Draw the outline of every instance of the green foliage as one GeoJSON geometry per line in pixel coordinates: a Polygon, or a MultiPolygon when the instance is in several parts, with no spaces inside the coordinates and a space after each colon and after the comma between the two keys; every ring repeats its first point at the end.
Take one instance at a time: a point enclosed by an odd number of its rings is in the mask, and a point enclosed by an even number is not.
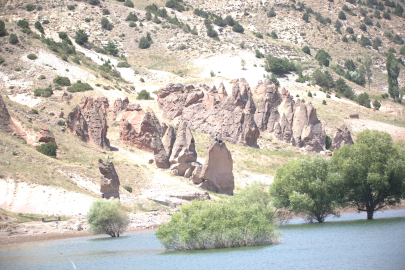
{"type": "Polygon", "coordinates": [[[113,29],[113,25],[111,23],[106,17],[102,17],[101,20],[101,27],[104,29],[109,30],[109,31],[113,29]]]}
{"type": "Polygon", "coordinates": [[[44,80],[42,79],[46,79],[46,76],[44,75],[40,75],[39,79],[44,80]]]}
{"type": "Polygon", "coordinates": [[[4,57],[0,56],[0,64],[3,64],[5,61],[4,57]]]}
{"type": "Polygon", "coordinates": [[[257,32],[255,32],[254,35],[258,38],[263,39],[263,35],[261,33],[257,32]]]}
{"type": "Polygon", "coordinates": [[[295,71],[296,67],[294,63],[285,58],[285,59],[278,58],[271,55],[268,55],[265,60],[265,65],[264,67],[267,72],[271,72],[278,75],[287,73],[291,71],[295,71]]]}
{"type": "Polygon", "coordinates": [[[382,17],[385,19],[390,20],[391,20],[391,17],[389,13],[388,12],[384,12],[382,17]]]}
{"type": "Polygon", "coordinates": [[[87,83],[82,83],[79,79],[77,82],[72,85],[72,86],[67,88],[67,91],[70,92],[74,93],[75,92],[83,92],[89,90],[93,90],[93,88],[87,83]]]}
{"type": "Polygon", "coordinates": [[[397,98],[399,97],[398,78],[400,72],[400,68],[398,64],[398,62],[392,52],[387,53],[386,68],[388,75],[388,92],[393,99],[397,98]]]}
{"type": "Polygon", "coordinates": [[[149,11],[148,10],[145,14],[145,17],[147,21],[150,21],[152,18],[151,12],[149,11]]]}
{"type": "Polygon", "coordinates": [[[352,35],[351,40],[355,42],[357,42],[357,37],[354,35],[352,35]]]}
{"type": "Polygon", "coordinates": [[[132,193],[132,187],[128,186],[123,186],[124,189],[129,192],[132,193]]]}
{"type": "Polygon", "coordinates": [[[315,58],[318,61],[319,65],[328,67],[329,66],[329,62],[331,59],[331,57],[325,50],[321,49],[319,50],[318,50],[316,55],[315,58]]]}
{"type": "Polygon", "coordinates": [[[361,93],[356,99],[356,101],[358,104],[367,108],[371,108],[370,101],[369,97],[367,93],[361,93]]]}
{"type": "Polygon", "coordinates": [[[279,39],[278,38],[277,34],[273,31],[271,33],[271,38],[275,39],[279,39]]]}
{"type": "Polygon", "coordinates": [[[311,16],[307,13],[304,13],[302,17],[303,20],[308,23],[309,22],[309,18],[311,16]]]}
{"type": "Polygon", "coordinates": [[[378,50],[379,50],[379,48],[382,44],[382,42],[380,38],[378,37],[376,37],[373,41],[372,45],[373,49],[378,50]]]}
{"type": "Polygon", "coordinates": [[[82,45],[86,43],[87,43],[88,39],[89,36],[85,33],[83,29],[81,29],[76,32],[75,41],[77,44],[82,45]]]}
{"type": "Polygon", "coordinates": [[[311,55],[310,48],[308,46],[304,46],[302,49],[302,51],[306,54],[311,55]]]}
{"type": "Polygon", "coordinates": [[[270,189],[270,193],[273,199],[272,202],[276,208],[285,208],[290,210],[294,213],[305,215],[307,220],[311,221],[315,220],[321,223],[329,215],[338,215],[337,209],[342,195],[340,192],[339,183],[334,175],[329,173],[330,162],[322,157],[317,156],[312,159],[308,156],[298,160],[290,161],[287,165],[277,168],[275,177],[270,189]]]}
{"type": "Polygon", "coordinates": [[[351,100],[355,99],[355,94],[352,88],[347,85],[344,79],[340,78],[339,79],[335,81],[335,88],[338,93],[341,94],[347,98],[351,99],[351,100]]]}
{"type": "Polygon", "coordinates": [[[142,37],[139,42],[138,47],[141,49],[146,49],[150,47],[150,43],[149,43],[147,38],[146,37],[142,37]]]}
{"type": "Polygon", "coordinates": [[[235,22],[233,18],[231,17],[233,16],[227,15],[229,16],[225,17],[225,21],[229,27],[230,25],[231,27],[235,25],[235,22]]]}
{"type": "Polygon", "coordinates": [[[36,148],[37,151],[45,155],[49,156],[56,157],[56,151],[58,147],[57,147],[56,143],[52,142],[47,142],[49,143],[42,144],[36,148]]]}
{"type": "Polygon", "coordinates": [[[27,54],[27,58],[31,60],[33,60],[37,59],[37,55],[33,54],[29,54],[28,56],[27,54]]]}
{"type": "Polygon", "coordinates": [[[98,0],[88,0],[88,3],[92,5],[97,5],[101,2],[98,0]]]}
{"type": "Polygon", "coordinates": [[[342,41],[347,43],[348,41],[347,37],[345,36],[343,36],[342,41]]]}
{"type": "MultiPolygon", "coordinates": [[[[332,142],[333,142],[331,137],[327,135],[326,134],[325,147],[326,149],[331,150],[332,150],[332,142]]],[[[329,97],[330,99],[330,96],[329,97]]]]}
{"type": "Polygon", "coordinates": [[[11,34],[9,38],[9,42],[12,44],[14,44],[14,45],[18,43],[19,41],[16,35],[15,34],[11,34]]]}
{"type": "Polygon", "coordinates": [[[275,17],[276,15],[275,10],[274,12],[274,8],[271,8],[271,9],[267,14],[268,17],[275,17]]]}
{"type": "Polygon", "coordinates": [[[400,144],[393,144],[391,136],[385,132],[366,130],[357,134],[356,142],[350,148],[346,145],[334,152],[331,161],[331,168],[341,180],[345,188],[346,200],[352,204],[359,211],[367,211],[367,219],[372,219],[375,211],[382,209],[389,205],[394,205],[400,203],[405,191],[404,174],[405,176],[405,148],[400,144]]]}
{"type": "Polygon", "coordinates": [[[401,55],[405,55],[405,46],[402,46],[400,49],[400,53],[401,55]]]}
{"type": "Polygon", "coordinates": [[[68,10],[73,10],[77,7],[75,5],[67,5],[68,10]]]}
{"type": "Polygon", "coordinates": [[[109,54],[114,56],[118,56],[119,49],[118,51],[117,47],[113,41],[109,40],[105,46],[103,46],[103,49],[109,54]]]}
{"type": "Polygon", "coordinates": [[[278,76],[276,74],[272,73],[270,79],[271,82],[277,86],[281,85],[280,84],[280,82],[278,80],[278,76]]]}
{"type": "Polygon", "coordinates": [[[255,246],[269,244],[276,242],[281,234],[274,229],[278,228],[273,220],[274,213],[269,205],[269,195],[263,184],[255,183],[246,188],[228,200],[209,201],[199,200],[192,201],[191,204],[185,204],[181,206],[181,211],[174,214],[168,224],[161,225],[156,232],[156,236],[167,250],[192,250],[248,246],[255,246]]]}
{"type": "Polygon", "coordinates": [[[344,12],[342,11],[340,11],[338,15],[338,18],[341,20],[346,20],[346,16],[344,12]]]}
{"type": "MultiPolygon", "coordinates": [[[[364,23],[365,24],[371,26],[373,26],[373,22],[372,21],[369,17],[365,17],[363,21],[364,23]]],[[[363,31],[365,31],[364,29],[363,31]]]]}
{"type": "Polygon", "coordinates": [[[36,6],[32,4],[27,4],[25,7],[27,11],[30,11],[28,12],[35,10],[36,6]]]}
{"type": "Polygon", "coordinates": [[[334,84],[333,78],[328,71],[326,71],[324,72],[318,69],[319,70],[314,71],[311,76],[314,82],[318,85],[327,89],[329,89],[333,88],[334,84]]]}
{"type": "Polygon", "coordinates": [[[141,90],[138,94],[136,99],[139,100],[153,100],[153,98],[151,97],[149,92],[145,90],[141,90]]]}
{"type": "Polygon", "coordinates": [[[40,97],[38,96],[48,97],[52,95],[53,93],[52,89],[50,88],[47,88],[43,89],[36,89],[34,92],[34,96],[40,97]]]}
{"type": "Polygon", "coordinates": [[[130,0],[126,0],[124,4],[124,6],[131,7],[129,8],[134,8],[134,5],[132,1],[130,0]]]}
{"type": "Polygon", "coordinates": [[[104,8],[105,9],[102,9],[103,16],[104,15],[109,15],[110,13],[109,9],[104,8]]]}
{"type": "Polygon", "coordinates": [[[244,33],[244,28],[237,22],[236,22],[233,27],[232,30],[235,32],[240,33],[244,33]]]}
{"type": "Polygon", "coordinates": [[[312,95],[311,91],[308,91],[307,95],[308,97],[312,97],[312,95]]]}
{"type": "Polygon", "coordinates": [[[119,62],[117,65],[117,67],[122,68],[127,68],[132,66],[127,62],[119,62]]]}
{"type": "Polygon", "coordinates": [[[381,106],[381,104],[378,100],[374,100],[374,102],[372,104],[375,110],[379,110],[381,106]]]}
{"type": "Polygon", "coordinates": [[[372,44],[369,38],[362,35],[360,42],[360,45],[364,47],[369,46],[373,45],[372,44]]]}
{"type": "Polygon", "coordinates": [[[126,18],[125,20],[127,21],[131,21],[134,22],[138,21],[138,18],[135,13],[130,12],[126,18]]]}
{"type": "Polygon", "coordinates": [[[38,110],[34,109],[33,109],[30,111],[34,114],[39,114],[38,110]]]}
{"type": "Polygon", "coordinates": [[[5,28],[5,24],[3,20],[0,20],[0,37],[2,37],[8,35],[8,33],[5,28]]]}
{"type": "Polygon", "coordinates": [[[24,20],[19,20],[17,24],[17,26],[18,26],[23,29],[29,29],[29,25],[28,21],[24,20]]]}
{"type": "Polygon", "coordinates": [[[130,223],[130,219],[128,214],[122,208],[118,199],[112,200],[107,200],[99,199],[93,203],[87,215],[87,222],[89,223],[90,227],[89,231],[94,234],[107,234],[113,237],[118,237],[126,230],[130,223]]]}
{"type": "Polygon", "coordinates": [[[360,24],[359,28],[363,31],[366,32],[367,30],[367,28],[365,24],[360,24]]]}
{"type": "Polygon", "coordinates": [[[56,84],[60,85],[61,86],[71,86],[71,83],[69,78],[67,77],[56,76],[58,77],[54,78],[53,82],[56,84]]]}
{"type": "Polygon", "coordinates": [[[348,59],[350,60],[346,60],[345,65],[344,63],[345,68],[349,70],[349,71],[353,71],[356,70],[356,67],[353,61],[354,60],[348,59]]]}
{"type": "Polygon", "coordinates": [[[322,105],[327,105],[327,104],[326,100],[323,100],[322,103],[322,105]]]}
{"type": "Polygon", "coordinates": [[[347,33],[352,34],[354,33],[353,28],[351,27],[347,27],[346,30],[347,33]]]}
{"type": "Polygon", "coordinates": [[[258,58],[264,58],[264,54],[260,52],[260,51],[256,49],[255,52],[255,57],[258,58]]]}
{"type": "Polygon", "coordinates": [[[169,8],[175,9],[180,12],[185,11],[185,7],[179,2],[181,2],[183,1],[169,0],[167,1],[165,6],[169,8]]]}

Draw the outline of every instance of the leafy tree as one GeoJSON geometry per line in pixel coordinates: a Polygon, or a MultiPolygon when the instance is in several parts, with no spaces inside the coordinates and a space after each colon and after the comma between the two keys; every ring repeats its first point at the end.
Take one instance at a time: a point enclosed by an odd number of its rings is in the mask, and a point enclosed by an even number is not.
{"type": "Polygon", "coordinates": [[[387,56],[386,65],[386,69],[388,73],[388,92],[392,98],[396,98],[399,97],[398,84],[398,77],[400,72],[400,68],[396,59],[392,52],[389,52],[387,56]]]}
{"type": "Polygon", "coordinates": [[[338,18],[341,20],[346,20],[346,16],[344,12],[342,11],[340,11],[338,15],[338,18]]]}
{"type": "Polygon", "coordinates": [[[309,22],[309,17],[310,17],[308,13],[304,13],[302,17],[302,18],[305,22],[309,22]]]}
{"type": "Polygon", "coordinates": [[[404,16],[403,15],[404,10],[402,6],[399,4],[397,4],[396,6],[395,13],[394,11],[395,15],[396,15],[400,17],[404,16]]]}
{"type": "Polygon", "coordinates": [[[85,33],[83,29],[79,29],[76,33],[75,40],[76,43],[80,45],[82,45],[86,43],[87,43],[88,39],[89,36],[85,33]]]}
{"type": "Polygon", "coordinates": [[[273,55],[268,55],[265,60],[265,65],[264,67],[267,72],[271,72],[278,75],[288,73],[286,72],[295,71],[296,69],[295,64],[287,59],[283,59],[275,57],[271,56],[273,55]]]}
{"type": "Polygon", "coordinates": [[[90,226],[89,231],[94,234],[107,234],[113,237],[119,237],[127,228],[130,223],[130,219],[128,214],[123,210],[118,199],[112,200],[107,200],[99,199],[93,203],[87,215],[87,220],[90,226]]]}
{"type": "Polygon", "coordinates": [[[5,28],[5,24],[3,20],[0,20],[0,37],[2,37],[8,35],[8,34],[5,28]]]}
{"type": "Polygon", "coordinates": [[[347,27],[346,30],[347,33],[352,34],[354,33],[353,28],[351,27],[347,27]]]}
{"type": "Polygon", "coordinates": [[[89,90],[93,90],[93,88],[87,83],[82,83],[79,79],[77,82],[72,85],[72,86],[67,88],[67,91],[70,92],[83,92],[89,90]]]}
{"type": "Polygon", "coordinates": [[[347,43],[348,41],[347,37],[345,36],[343,36],[342,41],[347,43]]]}
{"type": "Polygon", "coordinates": [[[302,49],[302,51],[306,54],[311,55],[310,48],[308,46],[304,46],[302,49]]]}
{"type": "Polygon", "coordinates": [[[372,20],[368,17],[365,17],[363,21],[364,23],[365,24],[370,26],[374,25],[373,24],[372,20]]]}
{"type": "Polygon", "coordinates": [[[134,5],[132,1],[130,0],[126,0],[124,4],[124,6],[131,7],[129,8],[134,8],[134,5]]]}
{"type": "Polygon", "coordinates": [[[225,18],[225,22],[226,22],[228,26],[234,26],[235,24],[235,22],[233,18],[231,18],[233,17],[229,15],[225,18]]]}
{"type": "Polygon", "coordinates": [[[278,240],[279,234],[276,230],[276,224],[273,220],[274,213],[268,203],[268,193],[261,184],[253,184],[232,197],[230,200],[207,201],[201,200],[195,200],[188,204],[181,205],[181,211],[174,214],[169,223],[159,227],[155,235],[167,250],[191,250],[262,245],[273,243],[278,240]]]}
{"type": "Polygon", "coordinates": [[[356,99],[356,100],[358,104],[367,108],[371,108],[370,102],[371,102],[367,93],[361,93],[356,99]]]}
{"type": "Polygon", "coordinates": [[[44,34],[44,29],[39,21],[36,21],[34,26],[35,26],[36,29],[43,34],[44,34]]]}
{"type": "Polygon", "coordinates": [[[379,48],[382,44],[382,42],[380,38],[378,37],[376,37],[373,41],[372,47],[374,48],[372,49],[379,50],[379,48]]]}
{"type": "Polygon", "coordinates": [[[372,44],[369,38],[362,35],[360,41],[360,45],[364,47],[369,46],[373,45],[372,44]]]}
{"type": "Polygon", "coordinates": [[[374,13],[374,15],[373,16],[378,19],[381,19],[381,14],[379,10],[375,10],[374,13]]]}
{"type": "Polygon", "coordinates": [[[371,130],[366,130],[357,134],[356,142],[350,148],[346,145],[334,152],[331,161],[331,170],[338,175],[347,190],[346,192],[347,200],[350,204],[356,207],[358,211],[363,211],[367,212],[367,219],[372,219],[374,212],[382,209],[387,206],[400,203],[405,191],[405,185],[404,181],[405,171],[405,149],[403,145],[393,143],[391,137],[388,133],[371,130]]]}
{"type": "Polygon", "coordinates": [[[345,80],[341,78],[339,78],[339,79],[335,81],[335,88],[338,93],[343,94],[343,96],[347,98],[352,100],[355,99],[355,94],[352,88],[346,84],[345,80]]]}
{"type": "Polygon", "coordinates": [[[244,33],[244,29],[242,25],[241,25],[237,22],[236,21],[232,29],[234,32],[240,33],[244,33]]]}
{"type": "Polygon", "coordinates": [[[381,104],[378,100],[374,100],[373,105],[373,106],[375,110],[379,110],[381,106],[381,104]]]}
{"type": "Polygon", "coordinates": [[[328,67],[329,65],[329,61],[331,60],[331,56],[325,51],[326,50],[320,49],[317,53],[315,57],[315,58],[321,66],[325,66],[328,67]]]}
{"type": "Polygon", "coordinates": [[[314,82],[318,85],[327,89],[330,89],[334,87],[334,82],[333,78],[328,71],[322,72],[322,71],[318,69],[319,70],[314,71],[311,76],[314,82]]]}
{"type": "Polygon", "coordinates": [[[100,4],[100,1],[98,0],[89,0],[88,3],[92,5],[96,5],[100,4]]]}
{"type": "Polygon", "coordinates": [[[110,22],[106,17],[102,17],[101,20],[101,26],[102,28],[107,30],[111,30],[113,29],[113,25],[110,22]]]}
{"type": "Polygon", "coordinates": [[[311,221],[315,220],[322,223],[328,215],[338,215],[337,208],[339,205],[339,199],[343,197],[340,191],[339,183],[334,174],[329,174],[329,161],[319,156],[317,156],[312,159],[309,157],[305,157],[299,160],[295,160],[282,167],[277,168],[275,177],[270,189],[270,193],[272,197],[272,203],[277,208],[284,208],[288,209],[294,213],[305,215],[307,220],[311,221]]]}
{"type": "Polygon", "coordinates": [[[36,148],[37,151],[43,154],[48,156],[52,156],[55,157],[56,155],[56,151],[58,147],[57,147],[56,143],[52,142],[47,142],[49,143],[42,144],[36,148]]]}
{"type": "Polygon", "coordinates": [[[17,24],[17,26],[18,26],[23,29],[28,29],[29,27],[29,25],[28,21],[24,20],[19,20],[17,24]]]}
{"type": "Polygon", "coordinates": [[[354,35],[352,35],[351,40],[355,42],[357,42],[357,37],[354,35]]]}
{"type": "Polygon", "coordinates": [[[118,50],[116,45],[113,41],[109,40],[108,42],[103,48],[107,53],[114,56],[118,56],[118,54],[119,50],[118,50]]]}
{"type": "Polygon", "coordinates": [[[9,38],[9,42],[12,44],[14,44],[14,45],[18,43],[19,41],[16,35],[15,34],[11,34],[9,38]]]}
{"type": "Polygon", "coordinates": [[[391,20],[391,17],[389,13],[388,12],[384,12],[382,17],[385,19],[390,20],[391,20]]]}
{"type": "Polygon", "coordinates": [[[53,82],[56,84],[60,85],[61,86],[71,86],[71,83],[69,78],[67,77],[56,76],[58,77],[54,78],[53,82]]]}
{"type": "Polygon", "coordinates": [[[275,17],[276,15],[275,10],[274,12],[274,8],[271,8],[271,9],[267,14],[268,17],[275,17]]]}
{"type": "Polygon", "coordinates": [[[36,89],[34,92],[34,96],[41,97],[39,96],[47,97],[51,96],[53,94],[53,90],[49,87],[48,88],[42,89],[36,89]]]}
{"type": "Polygon", "coordinates": [[[367,30],[367,28],[365,24],[360,24],[359,28],[363,31],[366,32],[367,30]]]}
{"type": "Polygon", "coordinates": [[[369,54],[367,53],[365,56],[364,61],[363,61],[366,73],[367,81],[368,81],[369,89],[370,91],[370,85],[372,81],[371,78],[373,74],[372,73],[372,64],[373,66],[372,60],[369,54]]]}
{"type": "Polygon", "coordinates": [[[152,20],[152,16],[150,11],[148,11],[145,13],[145,17],[147,21],[148,21],[152,20]]]}
{"type": "Polygon", "coordinates": [[[138,19],[137,15],[131,12],[130,12],[126,18],[125,20],[127,21],[131,21],[134,22],[138,21],[138,19]]]}
{"type": "Polygon", "coordinates": [[[153,98],[151,97],[149,92],[145,90],[141,90],[138,94],[136,99],[139,100],[153,100],[153,98]]]}
{"type": "Polygon", "coordinates": [[[32,4],[28,4],[25,6],[27,11],[31,11],[35,10],[36,6],[32,4]]]}
{"type": "Polygon", "coordinates": [[[350,60],[346,60],[345,65],[344,63],[345,68],[349,70],[350,71],[354,71],[356,68],[355,64],[354,64],[353,60],[349,59],[350,60]]]}

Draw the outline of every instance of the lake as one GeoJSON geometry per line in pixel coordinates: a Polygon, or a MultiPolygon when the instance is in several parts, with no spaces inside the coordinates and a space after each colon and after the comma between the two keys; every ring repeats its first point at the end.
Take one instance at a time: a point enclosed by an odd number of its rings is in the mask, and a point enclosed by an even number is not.
{"type": "MultiPolygon", "coordinates": [[[[16,245],[8,247],[0,247],[0,269],[150,269],[307,269],[405,269],[405,210],[396,210],[377,213],[375,220],[354,220],[365,217],[361,214],[344,214],[338,219],[329,218],[329,221],[339,220],[339,222],[329,222],[321,224],[308,224],[281,226],[279,230],[283,232],[282,243],[269,246],[223,249],[199,251],[165,252],[155,237],[153,232],[141,232],[129,234],[119,238],[101,237],[84,238],[16,245]]],[[[290,223],[299,223],[301,220],[294,220],[290,223]]]]}

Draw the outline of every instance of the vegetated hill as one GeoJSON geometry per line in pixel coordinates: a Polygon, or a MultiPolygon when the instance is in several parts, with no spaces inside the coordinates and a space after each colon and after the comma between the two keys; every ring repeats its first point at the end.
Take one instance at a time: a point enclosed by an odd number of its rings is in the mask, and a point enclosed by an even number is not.
{"type": "MultiPolygon", "coordinates": [[[[377,128],[380,123],[390,124],[383,127],[400,139],[405,125],[403,105],[381,97],[388,90],[385,53],[392,47],[396,59],[405,59],[400,53],[404,48],[405,19],[394,14],[396,9],[383,6],[390,18],[376,18],[377,6],[354,5],[344,1],[309,0],[301,7],[292,1],[176,1],[185,8],[164,8],[166,1],[133,1],[134,7],[129,7],[118,1],[104,1],[92,6],[88,1],[0,1],[0,18],[5,24],[7,35],[0,37],[0,79],[0,92],[10,112],[26,129],[37,132],[44,123],[51,129],[62,153],[55,159],[46,157],[14,137],[0,133],[1,177],[44,185],[52,185],[96,196],[95,192],[78,184],[78,179],[97,184],[99,177],[97,159],[112,155],[122,186],[127,185],[133,188],[135,197],[128,196],[130,205],[138,201],[142,191],[152,189],[191,189],[191,185],[148,164],[151,154],[126,146],[119,141],[118,123],[109,120],[108,138],[118,150],[106,153],[94,146],[85,144],[58,125],[58,116],[62,110],[66,115],[86,96],[109,98],[110,102],[128,96],[131,102],[139,102],[143,108],[152,110],[162,119],[155,100],[136,101],[137,93],[145,89],[156,99],[154,92],[167,83],[206,83],[211,86],[224,82],[227,90],[231,94],[232,79],[244,76],[252,88],[271,73],[264,70],[266,55],[289,59],[303,67],[303,75],[310,75],[317,69],[328,70],[335,80],[341,77],[335,70],[346,71],[345,62],[351,59],[356,70],[363,64],[365,53],[370,54],[373,62],[371,88],[343,79],[358,94],[366,91],[372,100],[378,99],[382,104],[379,112],[359,105],[355,102],[333,94],[329,96],[309,81],[295,82],[299,75],[293,72],[278,77],[281,87],[287,88],[296,100],[302,99],[313,104],[326,127],[327,134],[331,136],[335,127],[345,123],[354,134],[367,127],[377,128]],[[321,48],[331,55],[329,67],[321,67],[315,57],[321,48]],[[378,38],[382,41],[378,49],[360,42],[362,35],[373,42],[378,38]],[[75,38],[80,29],[88,36],[88,41],[77,45],[75,38]],[[53,80],[59,76],[69,78],[70,84],[78,83],[75,88],[53,80]],[[242,29],[223,23],[227,16],[232,16],[234,26],[240,24],[242,29]],[[64,91],[70,91],[71,99],[67,101],[60,99],[64,91]],[[360,116],[360,121],[343,118],[356,113],[360,116]],[[40,90],[51,88],[53,93],[48,97],[40,90]],[[303,46],[308,46],[312,54],[302,52],[303,46]],[[338,19],[340,10],[345,14],[346,20],[338,19]],[[93,89],[83,92],[85,82],[93,89]],[[141,41],[146,39],[148,46],[140,48],[141,41]],[[16,35],[18,42],[11,42],[11,35],[16,35]],[[308,23],[303,18],[304,14],[308,14],[308,23]],[[365,30],[360,29],[361,24],[367,25],[365,30]],[[39,114],[33,114],[32,109],[38,110],[39,114]],[[9,161],[11,166],[5,165],[4,161],[9,161]],[[241,60],[247,63],[241,67],[241,60]],[[26,8],[30,3],[34,8],[26,8]]],[[[275,140],[266,133],[262,133],[259,142],[260,150],[228,144],[234,159],[237,188],[254,180],[262,180],[269,183],[277,167],[308,153],[275,140]]],[[[198,156],[203,159],[209,141],[208,136],[194,131],[198,156]]],[[[405,69],[400,63],[399,86],[405,86],[405,69]]]]}

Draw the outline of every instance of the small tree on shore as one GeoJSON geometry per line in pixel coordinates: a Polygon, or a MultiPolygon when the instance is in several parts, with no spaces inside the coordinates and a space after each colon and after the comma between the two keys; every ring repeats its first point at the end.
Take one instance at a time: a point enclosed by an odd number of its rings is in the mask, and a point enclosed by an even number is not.
{"type": "Polygon", "coordinates": [[[107,200],[99,199],[93,203],[90,210],[87,215],[87,220],[90,226],[89,231],[94,234],[107,234],[113,237],[119,237],[127,228],[130,222],[129,216],[122,208],[119,200],[107,200]]]}

